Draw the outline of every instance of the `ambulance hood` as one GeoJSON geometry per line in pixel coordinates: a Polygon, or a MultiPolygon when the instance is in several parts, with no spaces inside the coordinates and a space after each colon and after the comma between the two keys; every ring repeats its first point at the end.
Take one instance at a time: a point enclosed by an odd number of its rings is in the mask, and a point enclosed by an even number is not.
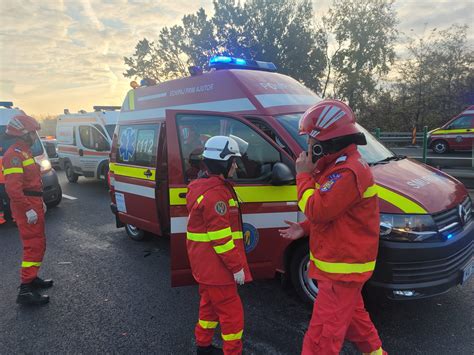
{"type": "Polygon", "coordinates": [[[386,202],[390,203],[397,200],[397,196],[401,196],[401,199],[406,198],[425,209],[430,214],[437,213],[455,207],[460,204],[467,195],[467,191],[462,183],[450,176],[440,171],[410,159],[404,159],[396,161],[391,161],[385,164],[377,165],[372,168],[377,185],[390,190],[396,194],[378,195],[382,199],[381,212],[403,212],[393,210],[385,211],[386,202]]]}

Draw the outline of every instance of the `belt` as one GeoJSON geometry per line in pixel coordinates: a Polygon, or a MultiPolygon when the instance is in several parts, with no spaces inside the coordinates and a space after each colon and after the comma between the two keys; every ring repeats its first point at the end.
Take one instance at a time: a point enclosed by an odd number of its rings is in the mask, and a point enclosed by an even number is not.
{"type": "Polygon", "coordinates": [[[41,191],[35,191],[23,190],[24,195],[27,196],[39,197],[43,197],[43,192],[41,191]]]}

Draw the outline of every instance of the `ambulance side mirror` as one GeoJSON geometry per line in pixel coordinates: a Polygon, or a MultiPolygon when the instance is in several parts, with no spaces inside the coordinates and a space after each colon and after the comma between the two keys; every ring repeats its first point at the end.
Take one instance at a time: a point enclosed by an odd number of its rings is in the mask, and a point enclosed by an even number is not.
{"type": "Polygon", "coordinates": [[[294,184],[295,178],[291,170],[286,164],[279,162],[278,162],[274,164],[272,171],[272,177],[271,181],[272,185],[278,186],[294,184]]]}

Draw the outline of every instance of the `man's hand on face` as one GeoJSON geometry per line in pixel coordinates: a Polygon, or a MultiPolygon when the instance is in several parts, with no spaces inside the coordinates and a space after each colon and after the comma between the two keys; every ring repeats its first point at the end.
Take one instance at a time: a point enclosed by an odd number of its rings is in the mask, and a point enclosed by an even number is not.
{"type": "Polygon", "coordinates": [[[311,173],[314,171],[316,167],[316,163],[312,163],[312,156],[307,154],[307,152],[302,152],[299,156],[296,161],[296,170],[297,174],[302,173],[311,173]]]}

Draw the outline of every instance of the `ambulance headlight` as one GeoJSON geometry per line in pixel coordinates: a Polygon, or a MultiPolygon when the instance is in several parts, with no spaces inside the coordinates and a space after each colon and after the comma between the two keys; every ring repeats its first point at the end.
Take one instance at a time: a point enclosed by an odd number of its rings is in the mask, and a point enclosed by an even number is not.
{"type": "Polygon", "coordinates": [[[52,166],[49,160],[47,159],[43,159],[40,164],[41,170],[41,172],[46,172],[52,169],[52,166]]]}
{"type": "Polygon", "coordinates": [[[392,241],[401,241],[420,242],[438,235],[437,227],[433,219],[430,215],[416,215],[394,214],[380,214],[380,238],[392,241]]]}

